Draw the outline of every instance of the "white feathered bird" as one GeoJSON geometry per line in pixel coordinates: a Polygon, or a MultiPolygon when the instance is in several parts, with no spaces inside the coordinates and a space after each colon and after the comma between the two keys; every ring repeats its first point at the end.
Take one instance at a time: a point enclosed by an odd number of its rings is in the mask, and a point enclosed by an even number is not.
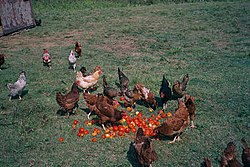
{"type": "Polygon", "coordinates": [[[10,96],[9,100],[11,101],[12,97],[18,96],[20,100],[22,99],[21,96],[23,91],[26,86],[26,75],[25,71],[23,71],[19,74],[19,78],[18,79],[14,84],[10,83],[7,84],[7,88],[8,88],[10,92],[9,96],[10,96]]]}
{"type": "Polygon", "coordinates": [[[73,68],[73,69],[75,73],[76,67],[76,59],[75,54],[73,50],[72,49],[68,58],[69,64],[69,68],[73,68]]]}

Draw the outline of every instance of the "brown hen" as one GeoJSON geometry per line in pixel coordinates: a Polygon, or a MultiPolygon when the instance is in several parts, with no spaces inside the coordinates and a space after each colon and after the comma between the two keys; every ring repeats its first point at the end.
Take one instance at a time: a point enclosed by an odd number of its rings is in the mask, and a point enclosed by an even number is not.
{"type": "Polygon", "coordinates": [[[188,127],[190,121],[189,120],[189,114],[186,107],[184,102],[180,99],[178,99],[179,104],[177,109],[173,116],[167,118],[163,123],[163,124],[153,130],[157,134],[155,135],[159,135],[169,136],[170,137],[175,136],[173,141],[172,141],[168,143],[173,143],[177,140],[181,140],[180,137],[181,133],[188,127]]]}
{"type": "Polygon", "coordinates": [[[68,118],[69,116],[69,114],[74,112],[73,110],[76,108],[78,108],[79,94],[79,90],[76,83],[73,83],[72,88],[71,86],[71,91],[64,95],[61,94],[61,92],[57,92],[56,95],[56,100],[59,105],[62,109],[63,111],[68,113],[68,118]]]}
{"type": "Polygon", "coordinates": [[[126,111],[123,110],[123,111],[118,110],[112,103],[112,100],[110,103],[110,99],[103,95],[101,95],[99,94],[97,98],[96,105],[97,110],[95,111],[96,115],[100,118],[100,122],[104,130],[106,130],[105,125],[105,124],[110,123],[112,124],[110,125],[114,125],[114,124],[122,119],[122,116],[126,114],[126,111]]]}
{"type": "Polygon", "coordinates": [[[135,86],[135,88],[139,91],[142,96],[142,100],[146,102],[149,106],[155,110],[158,105],[157,100],[156,102],[154,93],[140,83],[137,83],[135,86]]]}
{"type": "Polygon", "coordinates": [[[194,103],[195,98],[193,96],[186,94],[185,97],[185,104],[187,108],[189,115],[191,123],[191,128],[195,128],[194,121],[196,109],[196,107],[194,103]]]}
{"type": "Polygon", "coordinates": [[[229,142],[227,145],[226,149],[224,150],[224,154],[222,155],[219,164],[220,162],[220,167],[242,167],[242,166],[238,160],[236,158],[236,147],[234,143],[233,142],[229,142]]]}
{"type": "Polygon", "coordinates": [[[136,135],[136,137],[133,144],[135,149],[136,155],[141,165],[149,166],[150,167],[152,166],[152,162],[157,160],[157,155],[153,147],[153,145],[152,140],[148,137],[144,135],[142,128],[138,128],[136,135]]]}
{"type": "Polygon", "coordinates": [[[80,43],[76,41],[75,46],[75,52],[76,52],[78,57],[82,56],[81,55],[81,51],[82,53],[81,47],[82,47],[80,43]]]}

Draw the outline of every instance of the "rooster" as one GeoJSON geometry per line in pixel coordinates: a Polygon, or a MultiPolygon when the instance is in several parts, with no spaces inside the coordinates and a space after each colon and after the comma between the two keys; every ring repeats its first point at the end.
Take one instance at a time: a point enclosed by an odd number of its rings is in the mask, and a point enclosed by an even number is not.
{"type": "Polygon", "coordinates": [[[152,140],[148,137],[144,135],[142,128],[138,128],[134,142],[134,144],[133,144],[135,149],[136,155],[141,165],[145,165],[150,167],[152,166],[152,162],[157,160],[157,154],[154,149],[153,146],[152,140]]]}
{"type": "Polygon", "coordinates": [[[85,91],[89,88],[95,85],[95,83],[96,85],[99,79],[101,74],[102,74],[102,70],[101,70],[100,66],[96,66],[98,67],[94,73],[85,77],[84,78],[82,72],[78,71],[80,72],[77,72],[76,77],[76,82],[78,82],[78,86],[85,90],[85,91]]]}
{"type": "Polygon", "coordinates": [[[194,99],[195,101],[194,97],[187,94],[186,94],[184,99],[185,103],[186,106],[188,111],[191,123],[191,128],[195,128],[194,122],[196,107],[194,103],[194,99]]]}
{"type": "Polygon", "coordinates": [[[1,69],[2,64],[3,65],[5,61],[4,56],[3,54],[0,54],[0,71],[1,69]]]}
{"type": "Polygon", "coordinates": [[[150,105],[150,107],[154,109],[155,110],[158,105],[156,99],[155,101],[155,97],[154,93],[140,83],[137,83],[135,86],[135,88],[139,91],[142,96],[142,100],[146,102],[146,103],[150,105]]]}
{"type": "Polygon", "coordinates": [[[70,69],[71,67],[74,71],[75,73],[76,67],[76,59],[75,54],[73,50],[72,49],[68,58],[69,66],[70,69]]]}
{"type": "Polygon", "coordinates": [[[127,91],[128,90],[129,80],[126,76],[120,69],[118,66],[118,74],[120,89],[122,93],[123,91],[123,93],[127,91]]]}
{"type": "Polygon", "coordinates": [[[78,108],[79,94],[79,90],[77,86],[77,83],[73,83],[72,87],[71,88],[70,92],[66,93],[68,94],[62,95],[61,92],[57,92],[56,95],[56,100],[59,105],[62,109],[63,111],[68,113],[68,118],[71,112],[72,113],[74,112],[72,111],[76,108],[78,108]]]}
{"type": "Polygon", "coordinates": [[[76,52],[78,57],[82,56],[81,55],[81,47],[82,47],[80,43],[76,41],[75,46],[75,52],[76,52]]]}
{"type": "Polygon", "coordinates": [[[165,110],[167,107],[167,103],[171,98],[172,94],[171,92],[171,88],[169,87],[169,83],[166,79],[164,75],[163,76],[163,77],[160,90],[159,92],[162,103],[163,110],[165,110]]]}
{"type": "Polygon", "coordinates": [[[241,155],[242,159],[242,163],[244,164],[244,167],[250,167],[250,148],[246,142],[244,138],[243,139],[242,137],[241,142],[243,146],[242,157],[241,155]]]}
{"type": "Polygon", "coordinates": [[[175,136],[173,140],[174,141],[172,141],[168,143],[173,143],[177,140],[181,140],[180,136],[183,132],[188,126],[190,121],[189,120],[189,114],[183,100],[179,98],[178,100],[179,106],[178,104],[178,108],[175,112],[173,116],[169,117],[158,127],[154,129],[154,133],[157,135],[161,135],[168,136],[170,137],[175,136]]]}
{"type": "Polygon", "coordinates": [[[42,54],[43,63],[44,65],[49,67],[51,70],[51,57],[47,49],[44,49],[43,56],[42,54]]]}
{"type": "Polygon", "coordinates": [[[112,87],[108,84],[105,76],[103,76],[103,94],[109,98],[113,100],[113,98],[114,98],[121,95],[121,93],[114,88],[112,87]]]}
{"type": "Polygon", "coordinates": [[[10,83],[7,84],[7,88],[9,89],[10,93],[9,97],[10,95],[9,101],[11,101],[12,97],[14,97],[18,96],[20,101],[22,99],[21,96],[23,91],[26,86],[27,82],[26,84],[26,75],[25,71],[23,71],[19,74],[19,78],[18,79],[14,84],[10,83]]]}

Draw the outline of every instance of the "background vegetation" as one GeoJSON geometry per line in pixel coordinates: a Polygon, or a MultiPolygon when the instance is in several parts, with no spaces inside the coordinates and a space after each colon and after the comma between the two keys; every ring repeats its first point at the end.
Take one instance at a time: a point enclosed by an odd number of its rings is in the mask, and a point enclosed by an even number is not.
{"type": "MultiPolygon", "coordinates": [[[[172,84],[175,79],[181,79],[186,72],[191,76],[187,92],[196,97],[197,113],[195,122],[197,129],[188,128],[182,136],[183,140],[172,145],[167,144],[167,140],[153,142],[158,156],[158,161],[152,166],[187,167],[197,167],[203,161],[203,157],[209,157],[213,160],[214,166],[218,166],[218,159],[229,140],[237,144],[237,156],[240,160],[241,149],[240,140],[243,136],[250,144],[250,100],[249,96],[250,50],[250,3],[246,1],[236,2],[215,2],[177,3],[153,3],[153,5],[131,5],[141,1],[133,1],[127,4],[114,1],[54,1],[44,0],[42,1],[33,1],[33,9],[36,18],[42,18],[42,26],[13,35],[2,37],[0,41],[0,53],[6,54],[6,61],[0,74],[0,130],[2,134],[0,150],[0,166],[138,166],[131,148],[132,139],[127,137],[104,140],[99,139],[95,144],[91,142],[92,136],[88,135],[81,138],[77,137],[76,132],[72,131],[71,124],[76,119],[80,121],[78,125],[90,130],[97,126],[86,127],[83,122],[87,119],[84,101],[81,96],[79,112],[68,119],[55,113],[59,108],[54,97],[57,91],[67,92],[65,88],[70,87],[75,78],[75,73],[69,69],[67,60],[70,50],[74,48],[75,40],[83,43],[83,55],[78,61],[78,71],[83,64],[91,71],[96,65],[101,65],[110,84],[114,86],[118,79],[117,72],[117,67],[121,67],[131,81],[131,86],[139,81],[149,88],[159,97],[158,93],[163,73],[172,84]],[[22,101],[16,100],[8,101],[8,91],[5,83],[16,81],[20,70],[26,70],[28,84],[22,101]],[[42,67],[41,55],[44,48],[48,49],[53,58],[52,70],[42,67]],[[65,138],[64,142],[57,141],[61,137],[65,138]]],[[[141,110],[144,115],[151,115],[147,108],[138,105],[136,110],[141,110]]],[[[167,111],[173,111],[177,106],[176,101],[171,101],[167,111]]],[[[101,81],[99,87],[96,92],[102,92],[101,81]]]]}

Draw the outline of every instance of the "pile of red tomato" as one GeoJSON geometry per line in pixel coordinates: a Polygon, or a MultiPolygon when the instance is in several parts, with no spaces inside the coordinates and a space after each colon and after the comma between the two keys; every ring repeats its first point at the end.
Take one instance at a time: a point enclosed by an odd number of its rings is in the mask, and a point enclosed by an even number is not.
{"type": "MultiPolygon", "coordinates": [[[[147,118],[147,117],[142,114],[142,112],[130,112],[132,111],[129,107],[128,109],[128,113],[132,113],[130,115],[126,115],[120,120],[118,125],[114,125],[113,127],[106,128],[106,130],[104,130],[100,127],[95,127],[90,131],[82,127],[80,127],[76,128],[79,123],[79,121],[78,120],[74,120],[72,124],[72,130],[76,130],[78,138],[79,137],[83,137],[90,134],[93,138],[90,140],[93,142],[97,142],[97,139],[100,138],[105,139],[119,137],[124,137],[126,136],[134,138],[136,132],[139,127],[143,129],[145,135],[148,136],[153,136],[155,135],[153,131],[154,128],[160,125],[164,118],[172,116],[173,115],[169,112],[165,113],[161,110],[159,110],[157,115],[151,114],[151,116],[147,118]]],[[[85,120],[84,123],[87,126],[91,126],[96,124],[96,120],[85,120]]],[[[58,141],[62,141],[62,139],[58,141]]]]}

